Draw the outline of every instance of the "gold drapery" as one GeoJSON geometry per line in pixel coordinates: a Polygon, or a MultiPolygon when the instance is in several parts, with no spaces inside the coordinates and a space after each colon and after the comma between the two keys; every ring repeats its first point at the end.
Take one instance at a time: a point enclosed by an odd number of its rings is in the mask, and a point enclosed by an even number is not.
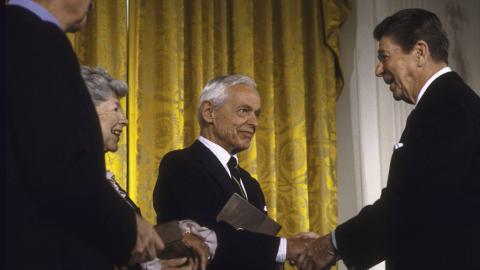
{"type": "MultiPolygon", "coordinates": [[[[85,38],[74,38],[74,45],[84,63],[105,66],[115,77],[124,78],[128,69],[129,92],[127,105],[129,121],[127,147],[123,146],[112,165],[124,172],[128,169],[128,191],[133,200],[137,202],[146,218],[154,223],[155,215],[152,205],[152,193],[158,172],[158,165],[163,155],[169,151],[190,145],[199,134],[195,113],[199,93],[206,82],[215,76],[234,73],[246,74],[256,80],[262,100],[262,112],[258,130],[250,149],[240,155],[240,164],[258,179],[265,194],[270,214],[283,225],[282,235],[291,235],[301,231],[313,231],[323,234],[334,228],[337,220],[336,175],[336,132],[335,119],[336,99],[343,85],[338,59],[338,31],[350,8],[348,0],[229,0],[184,1],[172,0],[144,1],[130,0],[128,7],[128,35],[125,35],[124,5],[116,1],[96,1],[95,12],[86,32],[79,35],[85,38]],[[128,62],[124,56],[128,44],[128,62]],[[95,15],[101,12],[102,21],[95,15]],[[100,5],[113,5],[108,8],[100,5]]],[[[119,178],[126,179],[123,172],[119,178]]]]}

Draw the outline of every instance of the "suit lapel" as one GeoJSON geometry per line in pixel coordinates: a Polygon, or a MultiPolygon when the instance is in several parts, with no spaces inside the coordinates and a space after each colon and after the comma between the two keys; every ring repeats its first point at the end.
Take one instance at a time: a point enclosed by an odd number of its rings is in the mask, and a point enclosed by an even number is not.
{"type": "Polygon", "coordinates": [[[448,104],[448,94],[446,91],[445,85],[449,85],[445,81],[458,80],[462,79],[453,71],[442,75],[432,82],[432,83],[427,89],[424,95],[408,117],[405,128],[402,134],[400,142],[407,144],[426,134],[434,132],[441,132],[430,128],[435,121],[440,121],[444,120],[441,118],[442,112],[448,104]]]}
{"type": "Polygon", "coordinates": [[[220,186],[223,190],[228,199],[233,193],[237,192],[237,188],[232,181],[226,170],[217,158],[207,147],[197,140],[189,147],[193,157],[201,164],[201,167],[205,169],[215,180],[220,186]]]}
{"type": "Polygon", "coordinates": [[[411,135],[410,135],[416,124],[416,113],[415,109],[411,111],[407,119],[406,124],[401,136],[400,141],[400,142],[404,144],[408,144],[411,137],[411,135]]]}

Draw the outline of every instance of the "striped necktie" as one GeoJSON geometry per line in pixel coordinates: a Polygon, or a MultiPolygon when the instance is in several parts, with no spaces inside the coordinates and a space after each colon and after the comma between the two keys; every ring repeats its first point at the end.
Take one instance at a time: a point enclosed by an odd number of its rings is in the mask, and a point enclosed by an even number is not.
{"type": "Polygon", "coordinates": [[[231,175],[231,179],[237,184],[239,189],[241,193],[240,193],[244,198],[248,200],[248,198],[246,192],[243,187],[242,182],[240,175],[240,172],[238,166],[237,159],[232,156],[229,160],[227,164],[228,169],[229,168],[231,175]]]}

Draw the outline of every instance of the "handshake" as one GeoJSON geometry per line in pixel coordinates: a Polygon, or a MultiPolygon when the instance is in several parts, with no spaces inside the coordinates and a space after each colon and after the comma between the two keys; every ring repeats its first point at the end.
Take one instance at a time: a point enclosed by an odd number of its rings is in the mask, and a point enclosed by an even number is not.
{"type": "Polygon", "coordinates": [[[307,232],[305,233],[300,233],[287,239],[287,249],[286,260],[290,262],[290,264],[294,265],[300,270],[317,270],[330,269],[336,262],[339,258],[336,250],[333,245],[331,235],[329,234],[322,236],[312,232],[307,232]]]}

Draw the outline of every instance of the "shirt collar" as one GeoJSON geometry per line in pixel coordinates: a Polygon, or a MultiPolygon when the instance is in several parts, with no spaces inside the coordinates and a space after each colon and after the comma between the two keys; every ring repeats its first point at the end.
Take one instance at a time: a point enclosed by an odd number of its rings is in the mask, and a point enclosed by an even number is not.
{"type": "Polygon", "coordinates": [[[453,70],[450,69],[452,68],[446,67],[440,70],[431,77],[430,78],[425,84],[422,88],[417,98],[416,103],[417,104],[418,104],[421,98],[425,93],[427,89],[433,81],[442,75],[453,70]]]}
{"type": "MultiPolygon", "coordinates": [[[[198,140],[206,146],[217,158],[229,174],[230,174],[227,164],[231,156],[229,152],[219,145],[209,140],[202,136],[198,136],[198,140]]],[[[236,154],[232,156],[237,160],[237,165],[238,163],[238,158],[236,154]]]]}
{"type": "Polygon", "coordinates": [[[54,24],[61,29],[62,29],[59,22],[58,21],[49,11],[39,4],[31,0],[10,0],[8,4],[10,5],[14,5],[22,7],[30,11],[36,15],[41,19],[44,21],[50,22],[54,24]]]}

